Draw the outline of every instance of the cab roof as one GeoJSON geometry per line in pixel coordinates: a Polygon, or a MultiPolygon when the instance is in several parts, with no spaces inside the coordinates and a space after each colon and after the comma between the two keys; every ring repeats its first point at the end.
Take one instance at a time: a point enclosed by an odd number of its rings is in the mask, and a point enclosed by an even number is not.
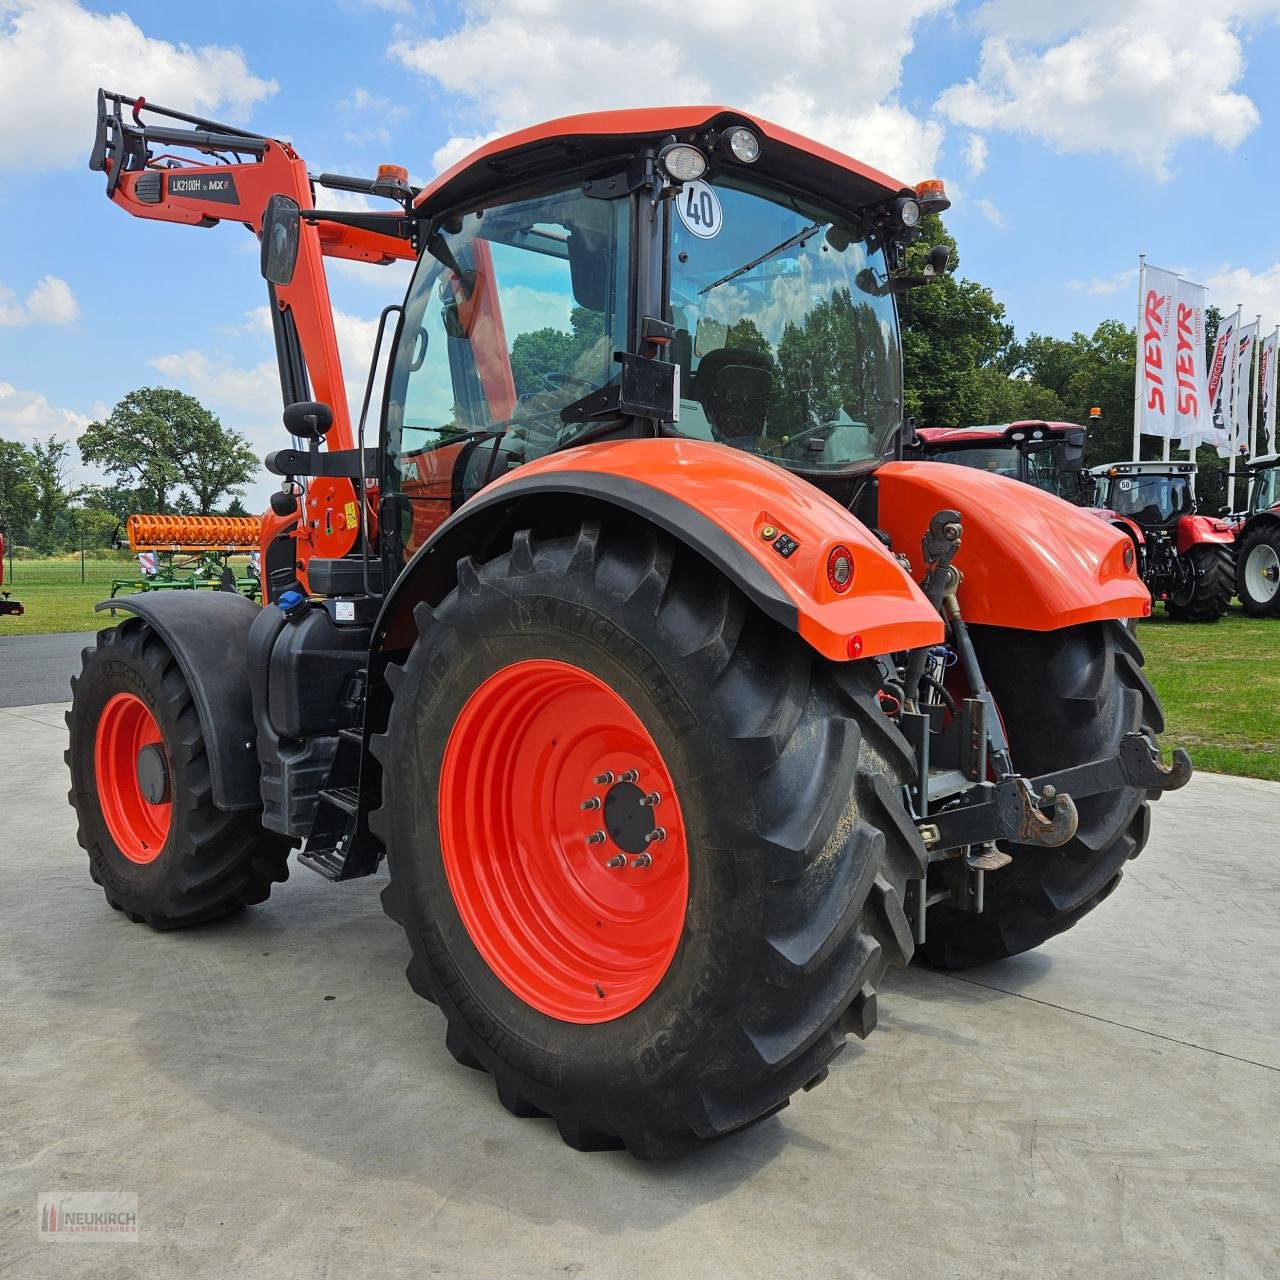
{"type": "Polygon", "coordinates": [[[1134,475],[1187,475],[1195,473],[1198,469],[1197,463],[1188,460],[1176,461],[1147,460],[1119,462],[1102,464],[1089,468],[1089,474],[1099,477],[1134,475]]]}
{"type": "Polygon", "coordinates": [[[841,152],[736,108],[716,105],[691,105],[630,109],[562,117],[491,140],[446,170],[420,191],[413,203],[419,217],[428,217],[461,207],[511,186],[578,169],[674,135],[681,141],[695,141],[708,131],[719,133],[738,124],[753,129],[760,141],[760,158],[749,166],[717,152],[713,164],[738,171],[758,171],[804,190],[829,196],[840,206],[854,208],[901,194],[914,194],[911,186],[841,152]]]}
{"type": "Polygon", "coordinates": [[[1041,420],[1022,420],[1006,424],[993,424],[951,428],[936,427],[919,429],[917,434],[926,444],[939,444],[964,445],[1007,441],[1016,430],[1029,433],[1038,428],[1043,435],[1064,435],[1071,431],[1079,431],[1083,429],[1079,424],[1041,420]]]}

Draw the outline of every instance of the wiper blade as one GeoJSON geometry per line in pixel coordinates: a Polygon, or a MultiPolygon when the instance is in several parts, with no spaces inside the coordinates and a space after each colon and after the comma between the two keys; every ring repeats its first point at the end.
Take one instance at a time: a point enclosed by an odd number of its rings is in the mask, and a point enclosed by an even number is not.
{"type": "Polygon", "coordinates": [[[700,296],[743,275],[777,254],[804,243],[822,228],[823,224],[819,222],[805,228],[788,239],[724,276],[718,279],[699,291],[700,296]]]}

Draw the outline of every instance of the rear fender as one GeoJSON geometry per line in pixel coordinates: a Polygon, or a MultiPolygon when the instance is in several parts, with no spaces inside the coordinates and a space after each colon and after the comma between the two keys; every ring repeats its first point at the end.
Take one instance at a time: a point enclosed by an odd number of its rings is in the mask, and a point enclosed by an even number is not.
{"type": "Polygon", "coordinates": [[[1092,513],[1027,484],[967,468],[931,462],[891,462],[879,468],[879,525],[892,536],[894,549],[909,557],[914,575],[922,573],[921,531],[936,512],[948,508],[961,512],[964,538],[953,563],[964,574],[958,597],[967,622],[1045,632],[1090,621],[1148,616],[1151,607],[1150,596],[1134,568],[1125,568],[1124,552],[1131,544],[1128,535],[1092,513]]]}
{"type": "Polygon", "coordinates": [[[1196,514],[1180,517],[1176,530],[1176,547],[1179,555],[1185,555],[1193,546],[1206,543],[1233,545],[1236,539],[1235,531],[1229,523],[1223,520],[1203,515],[1196,514]]]}
{"type": "Polygon", "coordinates": [[[482,560],[502,553],[515,530],[553,516],[562,524],[567,514],[621,510],[654,524],[693,549],[738,586],[765,614],[797,633],[824,657],[839,661],[894,652],[942,641],[943,623],[913,581],[877,538],[843,506],[779,466],[719,444],[663,438],[590,444],[533,461],[491,485],[467,502],[420,547],[388,596],[375,627],[375,648],[398,649],[411,643],[415,629],[411,612],[418,601],[436,604],[455,586],[457,560],[469,555],[482,560]],[[848,548],[854,565],[853,586],[842,595],[827,580],[828,555],[836,545],[848,548]],[[775,545],[783,535],[797,544],[785,557],[775,545]]]}

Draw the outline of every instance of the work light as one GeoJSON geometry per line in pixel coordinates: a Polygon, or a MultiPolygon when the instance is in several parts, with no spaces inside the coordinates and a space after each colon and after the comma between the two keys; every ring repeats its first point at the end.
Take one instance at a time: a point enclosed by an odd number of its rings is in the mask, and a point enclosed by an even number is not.
{"type": "Polygon", "coordinates": [[[727,144],[733,156],[738,160],[744,163],[753,163],[758,159],[760,152],[759,140],[752,131],[744,127],[739,126],[730,130],[727,136],[727,144]]]}
{"type": "Polygon", "coordinates": [[[674,143],[663,148],[658,157],[659,164],[671,179],[677,182],[687,182],[701,178],[707,167],[706,156],[697,148],[688,144],[674,143]]]}

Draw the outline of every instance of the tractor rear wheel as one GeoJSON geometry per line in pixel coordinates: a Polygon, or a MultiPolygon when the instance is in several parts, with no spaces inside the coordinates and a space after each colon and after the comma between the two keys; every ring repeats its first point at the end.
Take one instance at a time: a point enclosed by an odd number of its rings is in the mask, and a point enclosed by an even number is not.
{"type": "Polygon", "coordinates": [[[1165,602],[1166,613],[1169,618],[1179,621],[1213,622],[1225,615],[1235,590],[1233,557],[1229,547],[1215,543],[1201,543],[1190,548],[1185,554],[1190,571],[1180,585],[1170,592],[1165,602]]]}
{"type": "Polygon", "coordinates": [[[386,735],[373,740],[384,770],[383,803],[372,823],[387,845],[391,877],[383,902],[412,945],[409,981],[447,1018],[447,1045],[458,1061],[492,1074],[500,1101],[517,1116],[550,1115],[567,1143],[580,1149],[624,1146],[641,1158],[668,1156],[751,1125],[822,1079],[850,1030],[865,1037],[875,1023],[876,987],[888,962],[907,963],[913,942],[901,905],[906,881],[921,876],[925,854],[901,798],[915,765],[906,743],[878,708],[876,668],[868,662],[830,663],[753,607],[705,562],[649,527],[586,525],[570,536],[536,541],[521,531],[509,551],[482,565],[461,561],[458,587],[434,610],[418,605],[419,636],[403,667],[386,670],[394,697],[386,735]]]}
{"type": "Polygon", "coordinates": [[[1266,521],[1247,534],[1237,556],[1236,592],[1246,613],[1254,617],[1280,617],[1280,525],[1266,521]]]}
{"type": "MultiPolygon", "coordinates": [[[[1104,622],[1042,633],[975,626],[972,632],[979,659],[997,703],[1017,768],[1028,777],[1077,765],[1117,752],[1123,735],[1140,730],[1153,739],[1163,728],[1163,712],[1142,670],[1142,653],[1132,633],[1121,622],[1104,622]]],[[[952,970],[1026,952],[1074,925],[1112,892],[1120,880],[1124,863],[1142,852],[1149,830],[1148,792],[1124,787],[1078,800],[1079,828],[1072,840],[1057,849],[1001,844],[1014,861],[986,875],[984,912],[975,915],[941,903],[929,909],[923,953],[932,964],[952,970]]]]}
{"type": "Polygon", "coordinates": [[[78,815],[77,839],[89,856],[91,878],[103,888],[108,903],[131,919],[163,930],[201,923],[266,900],[274,883],[286,880],[290,842],[262,828],[257,810],[223,811],[214,806],[204,734],[187,680],[167,646],[144,621],[132,618],[98,634],[97,645],[83,651],[81,673],[72,679],[73,702],[66,718],[71,741],[65,756],[71,775],[70,801],[78,815]]]}

